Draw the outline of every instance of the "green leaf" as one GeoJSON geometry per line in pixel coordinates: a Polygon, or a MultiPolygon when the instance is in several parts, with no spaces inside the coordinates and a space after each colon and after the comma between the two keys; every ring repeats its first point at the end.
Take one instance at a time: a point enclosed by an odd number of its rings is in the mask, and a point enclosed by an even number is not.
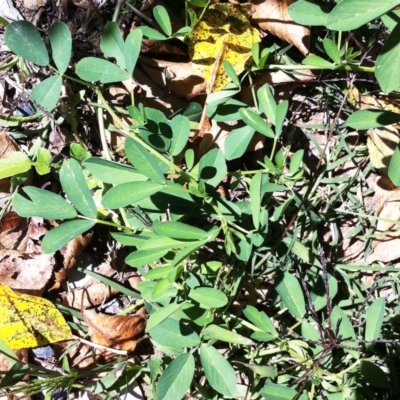
{"type": "MultiPolygon", "coordinates": [[[[323,277],[320,275],[318,275],[317,280],[312,289],[311,294],[311,298],[314,304],[315,311],[318,311],[324,308],[327,304],[327,295],[323,277]]],[[[332,275],[328,274],[328,281],[329,295],[332,300],[336,296],[338,289],[338,283],[336,279],[332,275]]]]}
{"type": "MultiPolygon", "coordinates": [[[[301,333],[303,337],[312,341],[317,342],[321,341],[321,338],[319,333],[317,329],[312,325],[306,321],[305,320],[302,322],[301,329],[301,333]]],[[[323,347],[319,345],[314,344],[313,346],[309,346],[314,355],[319,354],[323,351],[323,347]]]]}
{"type": "Polygon", "coordinates": [[[247,125],[237,129],[232,130],[227,137],[224,144],[224,148],[225,158],[228,160],[232,160],[241,157],[245,152],[256,130],[247,125]]]}
{"type": "Polygon", "coordinates": [[[306,312],[304,296],[302,291],[301,286],[298,280],[295,276],[288,272],[277,271],[275,279],[275,286],[278,293],[282,301],[292,315],[299,319],[302,319],[306,312]]]}
{"type": "Polygon", "coordinates": [[[292,238],[288,237],[285,237],[282,241],[288,246],[295,256],[299,257],[302,260],[306,263],[312,263],[312,264],[320,267],[320,263],[316,258],[314,262],[312,262],[310,250],[300,242],[296,239],[293,244],[292,242],[292,238]]]}
{"type": "Polygon", "coordinates": [[[151,330],[149,333],[152,339],[153,339],[158,343],[164,346],[174,347],[178,345],[185,348],[187,347],[191,348],[200,345],[200,338],[198,334],[191,328],[180,321],[170,318],[168,318],[151,330]]]}
{"type": "Polygon", "coordinates": [[[161,376],[156,388],[156,394],[157,400],[179,400],[183,398],[190,387],[194,375],[195,365],[194,357],[189,353],[181,355],[173,361],[170,364],[161,376]]]}
{"type": "Polygon", "coordinates": [[[22,152],[13,152],[6,158],[0,159],[0,179],[7,178],[30,170],[32,163],[26,154],[22,152]]]}
{"type": "Polygon", "coordinates": [[[275,134],[269,125],[257,114],[249,108],[243,108],[239,110],[239,112],[241,117],[246,124],[258,132],[270,138],[274,138],[275,134]]]}
{"type": "Polygon", "coordinates": [[[8,369],[7,374],[3,375],[3,376],[0,382],[0,388],[5,388],[12,387],[18,383],[18,382],[22,381],[24,377],[28,372],[29,368],[28,365],[22,363],[16,362],[8,369]]]}
{"type": "Polygon", "coordinates": [[[226,174],[227,172],[227,168],[223,153],[220,149],[215,148],[206,153],[201,159],[199,163],[199,175],[200,179],[204,181],[208,184],[214,187],[218,185],[226,174]]]}
{"type": "Polygon", "coordinates": [[[160,191],[164,186],[150,181],[146,181],[142,182],[141,181],[137,182],[129,182],[120,184],[110,189],[104,196],[102,200],[103,207],[114,209],[134,204],[141,200],[146,198],[160,191]]]}
{"type": "Polygon", "coordinates": [[[124,49],[123,53],[124,53],[125,64],[128,74],[132,76],[140,53],[142,40],[143,38],[143,32],[138,29],[133,30],[128,36],[125,41],[124,49]]]}
{"type": "Polygon", "coordinates": [[[52,51],[52,57],[54,61],[56,66],[60,73],[65,73],[68,67],[71,58],[72,48],[72,40],[70,32],[68,27],[65,23],[61,22],[55,22],[51,27],[48,34],[51,47],[52,51]]]}
{"type": "Polygon", "coordinates": [[[126,80],[130,78],[126,71],[123,70],[119,67],[109,61],[98,58],[92,57],[86,57],[77,63],[76,68],[76,74],[82,79],[89,82],[95,82],[99,81],[102,83],[107,83],[120,82],[126,80]]]}
{"type": "Polygon", "coordinates": [[[250,201],[252,217],[253,223],[256,230],[260,229],[259,228],[260,220],[261,196],[261,185],[262,175],[261,171],[257,171],[251,180],[250,185],[250,201]]]}
{"type": "Polygon", "coordinates": [[[370,109],[372,110],[359,110],[350,115],[346,122],[343,126],[348,126],[354,129],[361,130],[365,130],[389,125],[394,124],[400,122],[400,114],[388,111],[376,110],[370,109]]]}
{"type": "Polygon", "coordinates": [[[309,0],[300,0],[289,6],[288,11],[290,17],[297,23],[302,25],[315,26],[324,26],[326,22],[329,12],[329,7],[325,4],[309,0]]]}
{"type": "Polygon", "coordinates": [[[77,210],[83,215],[89,218],[96,219],[97,215],[97,209],[94,201],[91,195],[81,168],[78,162],[72,158],[68,160],[64,160],[59,173],[61,184],[69,199],[77,210]]]}
{"type": "Polygon", "coordinates": [[[72,220],[74,221],[69,221],[62,224],[48,232],[44,237],[42,241],[42,250],[45,254],[49,254],[54,252],[60,249],[71,240],[77,236],[78,236],[90,229],[96,224],[89,220],[72,220]]]}
{"type": "Polygon", "coordinates": [[[389,178],[395,186],[400,186],[400,148],[398,147],[397,146],[391,158],[388,170],[388,174],[389,178]]]}
{"type": "Polygon", "coordinates": [[[10,50],[19,56],[40,66],[47,66],[49,63],[49,56],[45,45],[38,31],[33,24],[24,20],[13,22],[6,27],[4,36],[6,45],[8,46],[10,50]]]}
{"type": "Polygon", "coordinates": [[[326,22],[328,30],[329,29],[340,31],[347,31],[356,29],[369,22],[381,16],[399,4],[399,0],[387,0],[378,2],[374,0],[344,0],[335,6],[335,8],[330,13],[326,22]]]}
{"type": "Polygon", "coordinates": [[[213,347],[202,344],[200,348],[200,356],[205,375],[211,387],[218,392],[225,396],[234,396],[237,390],[236,374],[229,362],[213,347]]]}
{"type": "Polygon", "coordinates": [[[35,164],[35,166],[36,170],[39,175],[44,175],[49,173],[50,171],[50,165],[52,157],[52,156],[49,150],[44,148],[39,148],[37,152],[37,160],[35,164]]]}
{"type": "Polygon", "coordinates": [[[358,349],[358,345],[356,342],[356,335],[353,327],[349,319],[345,313],[337,306],[335,306],[332,311],[330,319],[331,319],[331,325],[334,332],[338,331],[338,334],[341,338],[341,343],[347,347],[343,350],[355,358],[358,359],[360,355],[359,351],[355,350],[347,349],[350,348],[358,349]],[[348,340],[342,340],[346,338],[348,340]]]}
{"type": "Polygon", "coordinates": [[[140,26],[138,29],[142,32],[143,36],[150,40],[161,41],[165,40],[168,38],[166,36],[162,34],[158,31],[152,28],[145,26],[140,26]]]}
{"type": "Polygon", "coordinates": [[[148,144],[153,148],[157,150],[162,153],[166,152],[170,147],[173,134],[172,131],[172,127],[170,126],[170,122],[165,115],[165,114],[158,110],[151,108],[145,108],[145,113],[147,120],[145,125],[139,128],[139,133],[141,137],[148,144]]]}
{"type": "Polygon", "coordinates": [[[335,66],[334,64],[316,55],[310,55],[303,59],[302,64],[304,65],[308,65],[325,68],[327,69],[332,68],[336,67],[335,66]]]}
{"type": "Polygon", "coordinates": [[[284,100],[278,105],[276,109],[275,124],[275,134],[278,138],[281,134],[283,126],[287,113],[289,105],[288,101],[284,100]]]}
{"type": "MultiPolygon", "coordinates": [[[[56,75],[51,77],[44,80],[32,89],[31,97],[44,108],[48,111],[52,111],[56,106],[58,102],[60,96],[62,85],[62,76],[56,75]]],[[[39,114],[43,112],[39,110],[39,114]]]]}
{"type": "Polygon", "coordinates": [[[340,53],[336,45],[331,39],[328,38],[324,39],[323,44],[325,51],[327,54],[335,64],[340,64],[341,62],[340,53]]]}
{"type": "Polygon", "coordinates": [[[153,329],[160,324],[183,306],[186,303],[171,303],[157,310],[151,314],[149,319],[148,320],[146,326],[146,333],[150,332],[153,329]]]}
{"type": "Polygon", "coordinates": [[[136,268],[140,268],[147,264],[151,263],[158,260],[166,254],[168,253],[168,249],[155,250],[153,249],[146,250],[138,250],[129,254],[125,259],[125,263],[131,266],[136,268]]]}
{"type": "Polygon", "coordinates": [[[105,25],[100,43],[100,47],[105,56],[109,58],[115,58],[117,65],[122,68],[125,68],[124,43],[120,31],[118,24],[116,22],[108,21],[105,25]]]}
{"type": "Polygon", "coordinates": [[[51,192],[34,187],[23,187],[20,191],[23,195],[16,193],[13,196],[12,205],[16,212],[23,217],[41,217],[45,219],[51,219],[62,220],[76,217],[77,213],[75,209],[61,197],[51,192]]]}
{"type": "MultiPolygon", "coordinates": [[[[265,399],[270,400],[292,400],[299,393],[295,389],[270,382],[269,382],[261,389],[260,393],[265,399]]],[[[302,395],[298,400],[303,400],[307,399],[306,395],[302,395]]]]}
{"type": "Polygon", "coordinates": [[[153,225],[153,231],[157,234],[161,236],[166,236],[174,239],[191,240],[205,240],[208,236],[208,232],[204,231],[201,229],[179,222],[171,221],[163,222],[157,223],[153,225]]]}
{"type": "Polygon", "coordinates": [[[400,43],[398,39],[400,34],[400,23],[397,23],[397,25],[386,40],[376,61],[375,70],[375,75],[381,88],[385,92],[390,92],[400,89],[400,43]]]}
{"type": "Polygon", "coordinates": [[[209,339],[213,339],[222,341],[230,343],[239,344],[247,346],[256,345],[252,340],[245,337],[237,333],[223,328],[213,324],[207,326],[203,333],[204,338],[209,339]]]}
{"type": "Polygon", "coordinates": [[[275,126],[275,121],[276,109],[277,105],[272,92],[271,86],[265,83],[257,92],[257,97],[261,108],[268,119],[275,126]]]}
{"type": "Polygon", "coordinates": [[[146,181],[148,178],[133,168],[119,163],[109,161],[96,157],[92,157],[84,161],[84,166],[94,177],[102,182],[117,185],[124,183],[140,181],[146,181]]]}
{"type": "Polygon", "coordinates": [[[172,28],[169,16],[167,10],[162,6],[155,6],[153,10],[153,14],[155,19],[162,30],[167,36],[171,36],[172,34],[172,28]]]}
{"type": "MultiPolygon", "coordinates": [[[[372,304],[368,308],[366,315],[365,340],[376,340],[380,336],[384,317],[385,311],[385,298],[379,298],[374,300],[372,304]]],[[[366,343],[365,346],[367,351],[372,351],[375,345],[374,343],[366,343]]]]}
{"type": "Polygon", "coordinates": [[[172,131],[172,139],[171,144],[169,149],[169,153],[174,156],[178,155],[182,152],[186,145],[188,141],[190,134],[190,122],[188,118],[182,115],[174,116],[170,122],[170,126],[172,131]]]}
{"type": "Polygon", "coordinates": [[[278,337],[278,333],[275,328],[273,323],[269,317],[263,312],[258,311],[255,307],[251,306],[246,306],[243,312],[247,319],[251,322],[257,327],[265,332],[270,333],[276,337],[278,337]]]}
{"type": "Polygon", "coordinates": [[[384,388],[382,389],[388,388],[389,384],[388,377],[380,367],[370,361],[366,360],[362,360],[360,363],[360,371],[368,383],[378,388],[384,388]]]}
{"type": "Polygon", "coordinates": [[[139,144],[132,139],[127,138],[125,142],[125,151],[127,156],[129,160],[136,168],[140,172],[147,177],[152,181],[156,183],[163,184],[166,182],[163,174],[157,163],[157,159],[139,144]]]}
{"type": "Polygon", "coordinates": [[[223,63],[223,67],[226,73],[231,80],[236,86],[240,86],[240,81],[236,72],[234,68],[230,62],[226,60],[224,60],[223,63]]]}
{"type": "Polygon", "coordinates": [[[71,143],[70,148],[70,156],[76,160],[80,163],[86,160],[91,157],[91,153],[84,147],[81,144],[77,143],[71,143]]]}
{"type": "Polygon", "coordinates": [[[188,297],[192,299],[201,304],[202,307],[207,308],[219,308],[224,306],[229,302],[225,294],[219,290],[212,288],[202,287],[201,287],[190,290],[188,297]]]}

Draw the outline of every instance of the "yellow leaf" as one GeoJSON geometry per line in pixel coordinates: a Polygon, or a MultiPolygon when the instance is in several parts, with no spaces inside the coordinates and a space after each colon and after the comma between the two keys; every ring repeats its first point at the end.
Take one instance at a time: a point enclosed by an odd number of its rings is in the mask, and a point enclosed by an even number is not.
{"type": "Polygon", "coordinates": [[[249,4],[221,4],[217,3],[210,6],[205,12],[203,16],[196,26],[188,36],[189,42],[189,50],[190,56],[194,64],[204,75],[207,83],[209,92],[217,91],[223,89],[230,80],[223,67],[223,61],[226,60],[230,62],[238,75],[244,71],[246,63],[251,55],[251,47],[260,40],[258,31],[250,25],[248,18],[250,6],[249,4]]]}
{"type": "Polygon", "coordinates": [[[61,314],[50,301],[39,297],[15,293],[7,285],[0,285],[0,337],[10,348],[15,350],[24,348],[28,348],[42,346],[59,341],[68,340],[73,337],[69,327],[61,314]]]}

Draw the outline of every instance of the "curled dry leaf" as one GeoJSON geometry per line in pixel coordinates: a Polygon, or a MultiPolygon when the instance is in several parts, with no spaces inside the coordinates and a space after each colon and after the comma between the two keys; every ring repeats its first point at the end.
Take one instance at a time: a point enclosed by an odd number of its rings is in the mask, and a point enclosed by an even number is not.
{"type": "MultiPolygon", "coordinates": [[[[111,315],[113,316],[98,313],[94,310],[83,310],[82,314],[89,328],[89,334],[93,342],[101,345],[120,350],[124,350],[129,353],[134,351],[139,339],[143,337],[146,324],[145,319],[139,315],[129,316],[111,315]]],[[[113,356],[106,351],[99,349],[97,350],[107,359],[108,359],[113,356]]]]}
{"type": "Polygon", "coordinates": [[[306,27],[296,24],[290,17],[288,13],[288,7],[296,0],[252,0],[252,19],[262,30],[266,31],[295,46],[306,56],[309,52],[310,30],[306,27]]]}
{"type": "Polygon", "coordinates": [[[395,188],[388,178],[380,177],[376,183],[375,192],[378,200],[377,205],[377,214],[381,219],[377,223],[375,233],[375,238],[372,243],[372,252],[367,258],[367,263],[372,263],[377,261],[386,262],[390,262],[400,258],[400,232],[399,225],[395,223],[400,221],[400,188],[395,188]]]}

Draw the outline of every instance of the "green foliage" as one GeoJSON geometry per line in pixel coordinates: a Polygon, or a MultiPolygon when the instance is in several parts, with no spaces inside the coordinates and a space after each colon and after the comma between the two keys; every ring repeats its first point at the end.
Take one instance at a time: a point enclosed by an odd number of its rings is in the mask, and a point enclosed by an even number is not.
{"type": "MultiPolygon", "coordinates": [[[[393,304],[399,296],[384,300],[376,296],[374,290],[397,285],[397,272],[393,276],[383,267],[376,267],[384,275],[372,290],[360,280],[359,273],[374,270],[363,264],[345,264],[338,255],[344,240],[358,236],[372,237],[371,221],[360,193],[371,167],[362,162],[365,149],[346,140],[348,129],[367,130],[400,122],[398,112],[379,110],[360,110],[352,113],[354,106],[341,107],[349,116],[334,132],[337,142],[327,153],[315,139],[313,143],[325,167],[312,169],[307,152],[299,148],[289,116],[289,101],[275,101],[273,88],[267,84],[253,88],[254,108],[235,98],[244,82],[226,61],[222,65],[234,84],[207,97],[207,117],[219,123],[238,123],[226,138],[224,149],[212,148],[202,153],[187,146],[192,131],[197,129],[202,109],[196,102],[170,118],[158,110],[134,102],[125,109],[117,109],[102,96],[103,84],[132,80],[140,52],[142,38],[161,40],[183,36],[189,27],[174,33],[165,7],[155,6],[153,16],[161,31],[141,26],[124,39],[116,22],[107,22],[99,45],[106,58],[88,57],[77,62],[74,72],[98,98],[99,108],[112,117],[109,128],[127,136],[121,152],[127,157],[120,159],[111,154],[107,159],[94,157],[80,144],[71,145],[71,157],[52,165],[51,153],[41,143],[29,156],[19,151],[0,161],[0,178],[13,178],[15,188],[25,180],[33,166],[39,175],[53,174],[61,182],[58,194],[32,186],[21,186],[12,194],[12,206],[23,218],[36,216],[58,221],[59,225],[49,231],[42,241],[42,251],[50,254],[59,250],[72,239],[99,224],[110,226],[112,239],[127,248],[125,262],[145,279],[138,286],[139,294],[102,277],[103,281],[142,301],[150,315],[146,330],[156,350],[152,359],[130,369],[121,362],[126,387],[138,377],[152,385],[152,394],[158,399],[178,400],[188,394],[206,399],[251,397],[268,399],[345,398],[380,398],[383,389],[395,391],[395,375],[388,367],[392,361],[376,344],[388,336],[398,312],[393,304]],[[256,132],[263,135],[265,148],[264,158],[254,163],[254,169],[232,167],[245,153],[256,132]],[[350,160],[357,160],[358,170],[354,177],[337,176],[332,172],[350,160]],[[346,238],[340,237],[336,224],[350,215],[358,220],[346,238]],[[246,376],[247,386],[239,384],[239,376],[246,376]],[[329,244],[322,227],[330,228],[329,244]],[[325,259],[323,248],[328,248],[330,259],[325,259]],[[130,122],[121,121],[120,113],[130,122]],[[224,187],[229,195],[221,194],[224,187]]],[[[400,64],[397,20],[389,13],[400,1],[343,0],[337,4],[299,0],[288,9],[296,22],[318,26],[317,52],[294,65],[283,65],[286,56],[272,48],[264,49],[258,44],[251,49],[256,66],[249,67],[248,73],[269,68],[270,58],[277,58],[286,71],[310,69],[353,73],[374,72],[381,89],[390,92],[400,88],[400,64]],[[362,66],[359,53],[349,48],[348,29],[365,29],[386,13],[386,22],[393,31],[385,38],[374,69],[362,66]]],[[[53,24],[49,32],[51,58],[38,31],[26,21],[8,24],[5,33],[6,44],[19,57],[44,67],[53,62],[59,72],[38,84],[31,92],[41,118],[56,112],[65,73],[70,63],[72,44],[68,27],[62,23],[53,24]]],[[[396,148],[389,167],[389,178],[399,187],[400,152],[396,148]]],[[[26,371],[17,362],[2,382],[3,386],[14,384],[26,371]]],[[[101,379],[110,394],[118,392],[114,385],[121,382],[114,374],[101,379]]],[[[334,102],[336,96],[327,90],[324,94],[334,102]]],[[[192,4],[203,8],[207,3],[196,0],[192,4]]],[[[311,127],[299,127],[312,140],[309,134],[311,127]]],[[[389,344],[384,351],[392,352],[389,344]]]]}

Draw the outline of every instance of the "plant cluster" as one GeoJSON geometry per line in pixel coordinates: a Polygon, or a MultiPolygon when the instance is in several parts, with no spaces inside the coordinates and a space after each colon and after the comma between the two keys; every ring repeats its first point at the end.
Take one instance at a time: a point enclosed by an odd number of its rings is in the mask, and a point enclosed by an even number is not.
{"type": "MultiPolygon", "coordinates": [[[[139,272],[144,281],[137,286],[149,315],[146,330],[157,352],[148,359],[137,359],[136,366],[122,360],[101,368],[109,374],[89,390],[111,399],[139,379],[149,385],[148,398],[178,400],[190,392],[191,398],[302,399],[387,399],[398,395],[398,329],[394,322],[398,313],[398,271],[394,268],[341,261],[340,250],[345,239],[337,232],[341,220],[355,217],[359,223],[348,236],[373,238],[375,220],[365,206],[366,178],[373,168],[366,160],[365,143],[350,144],[345,138],[350,129],[368,129],[400,122],[398,113],[381,110],[355,110],[344,95],[341,109],[352,115],[340,126],[336,121],[328,127],[330,140],[334,137],[335,145],[327,151],[313,137],[306,125],[302,129],[317,150],[320,159],[314,160],[297,145],[289,118],[289,101],[276,102],[271,85],[253,88],[254,108],[234,98],[244,82],[227,62],[223,65],[232,82],[224,89],[207,96],[207,116],[217,122],[238,123],[228,136],[223,150],[214,147],[199,158],[189,144],[191,131],[198,127],[199,109],[190,106],[171,118],[135,101],[132,76],[140,53],[142,36],[158,40],[184,36],[193,29],[189,26],[173,34],[167,10],[157,5],[153,14],[163,33],[151,28],[139,28],[123,39],[115,21],[106,24],[100,46],[106,58],[88,57],[79,61],[67,75],[71,61],[72,41],[67,25],[55,22],[48,34],[50,53],[35,26],[22,20],[8,25],[5,32],[6,45],[20,58],[53,72],[30,92],[38,117],[57,123],[56,110],[65,78],[74,80],[97,96],[99,130],[102,134],[103,157],[95,157],[77,142],[70,146],[70,157],[56,165],[42,140],[29,155],[18,151],[0,162],[0,177],[13,177],[12,207],[21,217],[39,217],[60,222],[42,240],[42,251],[53,254],[72,239],[99,224],[111,227],[113,240],[131,250],[124,262],[139,272]],[[265,153],[254,169],[238,170],[232,161],[241,159],[256,132],[265,138],[265,153]],[[103,95],[104,84],[129,81],[132,104],[125,109],[113,107],[103,95]],[[33,167],[38,175],[56,173],[62,188],[61,193],[22,184],[33,167]],[[126,137],[121,159],[110,151],[104,135],[104,112],[110,116],[107,128],[126,137]],[[351,160],[358,165],[351,176],[335,174],[336,169],[351,160]],[[372,284],[363,283],[359,274],[378,272],[372,284]],[[393,293],[387,298],[380,297],[380,292],[389,286],[393,293]],[[125,371],[120,378],[114,370],[125,371]],[[332,235],[327,239],[327,226],[332,235]]],[[[304,69],[336,71],[347,74],[374,74],[381,89],[389,93],[400,88],[397,12],[391,11],[400,1],[344,0],[338,4],[301,0],[290,6],[290,14],[296,22],[317,25],[315,43],[319,54],[306,57],[302,64],[278,63],[278,54],[257,44],[252,49],[254,64],[246,71],[248,76],[265,69],[299,72],[304,69]],[[369,47],[369,32],[385,40],[374,67],[362,66],[363,55],[349,46],[355,35],[369,47]],[[387,26],[378,32],[376,24],[387,26]]],[[[47,387],[80,385],[80,375],[66,368],[67,375],[48,376],[47,387]]],[[[389,165],[389,177],[395,185],[400,184],[400,152],[397,148],[389,165]]],[[[25,366],[17,362],[0,385],[10,387],[10,377],[25,366]]],[[[81,99],[78,92],[70,106],[71,121],[81,99]]],[[[33,392],[47,384],[34,381],[25,386],[33,392]]]]}

